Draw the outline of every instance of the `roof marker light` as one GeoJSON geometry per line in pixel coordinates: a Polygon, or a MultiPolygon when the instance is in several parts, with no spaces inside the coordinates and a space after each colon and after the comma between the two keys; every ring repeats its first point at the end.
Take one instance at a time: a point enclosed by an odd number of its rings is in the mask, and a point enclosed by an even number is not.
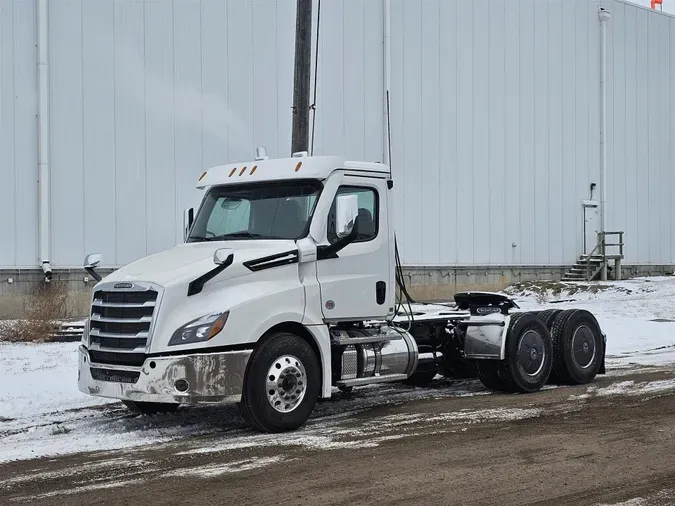
{"type": "Polygon", "coordinates": [[[237,168],[235,166],[231,171],[229,175],[229,177],[232,177],[235,172],[236,172],[237,168]]]}
{"type": "Polygon", "coordinates": [[[257,169],[257,165],[254,165],[251,170],[250,173],[250,175],[254,175],[253,174],[257,169]]]}
{"type": "Polygon", "coordinates": [[[199,181],[201,181],[207,174],[206,170],[205,172],[203,172],[199,178],[199,181]]]}
{"type": "Polygon", "coordinates": [[[239,176],[243,175],[243,174],[246,170],[247,167],[245,166],[243,166],[239,174],[239,176]]]}
{"type": "Polygon", "coordinates": [[[298,172],[300,169],[302,165],[302,162],[298,162],[298,163],[295,168],[295,172],[298,172]]]}

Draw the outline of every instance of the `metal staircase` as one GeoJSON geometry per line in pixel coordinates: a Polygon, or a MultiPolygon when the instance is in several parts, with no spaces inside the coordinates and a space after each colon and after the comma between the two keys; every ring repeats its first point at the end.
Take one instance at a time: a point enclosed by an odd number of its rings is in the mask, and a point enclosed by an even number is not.
{"type": "Polygon", "coordinates": [[[597,279],[598,275],[602,281],[607,281],[608,262],[614,260],[614,280],[621,280],[621,261],[624,257],[623,250],[624,243],[623,238],[624,231],[617,232],[599,232],[597,244],[590,254],[582,254],[576,264],[563,275],[562,281],[591,281],[597,279]],[[608,236],[618,237],[618,242],[610,243],[606,241],[608,236]],[[607,248],[618,248],[618,252],[609,254],[607,248]]]}

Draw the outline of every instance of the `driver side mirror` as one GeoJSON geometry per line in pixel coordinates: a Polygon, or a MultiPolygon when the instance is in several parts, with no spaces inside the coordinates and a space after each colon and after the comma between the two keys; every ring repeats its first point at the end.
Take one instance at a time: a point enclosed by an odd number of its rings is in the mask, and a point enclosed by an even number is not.
{"type": "Polygon", "coordinates": [[[358,197],[355,195],[339,195],[336,200],[336,235],[341,239],[349,236],[353,231],[358,213],[358,197]]]}
{"type": "Polygon", "coordinates": [[[98,282],[102,280],[102,278],[95,270],[100,264],[102,260],[102,254],[89,254],[85,257],[84,264],[84,268],[87,273],[94,279],[98,282]]]}
{"type": "Polygon", "coordinates": [[[183,241],[186,242],[193,224],[194,218],[194,208],[191,208],[184,210],[183,217],[183,241]]]}
{"type": "Polygon", "coordinates": [[[99,266],[102,260],[102,255],[100,254],[90,254],[85,257],[84,266],[86,268],[95,268],[99,266]]]}

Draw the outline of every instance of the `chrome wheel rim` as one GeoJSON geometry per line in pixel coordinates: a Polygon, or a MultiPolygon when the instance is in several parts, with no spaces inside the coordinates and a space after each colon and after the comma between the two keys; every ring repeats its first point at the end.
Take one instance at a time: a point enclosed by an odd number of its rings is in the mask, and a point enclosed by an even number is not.
{"type": "Polygon", "coordinates": [[[275,410],[281,413],[288,413],[294,410],[303,401],[307,386],[307,377],[305,368],[301,361],[296,357],[291,355],[283,355],[273,362],[268,371],[266,382],[266,392],[268,401],[275,410]]]}

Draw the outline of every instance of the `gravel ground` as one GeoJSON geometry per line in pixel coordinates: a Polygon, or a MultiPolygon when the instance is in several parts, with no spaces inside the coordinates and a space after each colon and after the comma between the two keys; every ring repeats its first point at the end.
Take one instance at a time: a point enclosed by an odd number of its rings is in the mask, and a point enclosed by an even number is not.
{"type": "Polygon", "coordinates": [[[423,390],[394,385],[358,389],[352,394],[321,403],[305,429],[282,435],[260,435],[244,427],[235,406],[187,409],[150,419],[130,416],[116,404],[88,409],[99,410],[97,432],[106,433],[106,423],[115,430],[139,431],[143,428],[161,433],[180,426],[186,435],[131,448],[79,453],[76,447],[66,454],[0,464],[0,504],[191,504],[350,504],[416,504],[507,505],[513,504],[657,506],[675,504],[675,366],[615,370],[586,386],[549,388],[531,395],[484,394],[475,381],[455,382],[439,379],[423,390]]]}

